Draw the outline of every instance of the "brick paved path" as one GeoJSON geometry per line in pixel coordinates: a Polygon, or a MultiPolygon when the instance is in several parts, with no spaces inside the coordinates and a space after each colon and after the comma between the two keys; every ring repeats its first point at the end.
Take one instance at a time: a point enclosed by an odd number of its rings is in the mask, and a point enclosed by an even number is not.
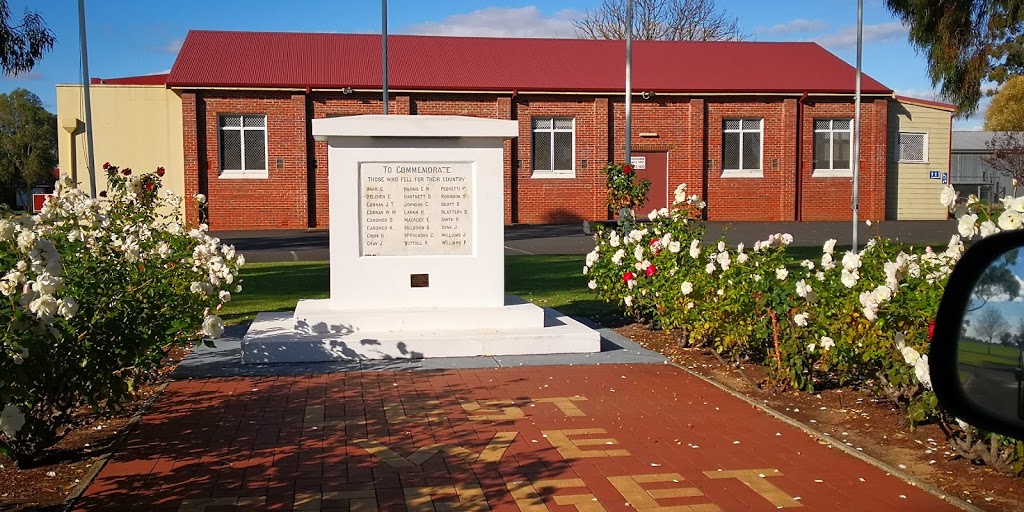
{"type": "Polygon", "coordinates": [[[952,506],[861,461],[826,446],[675,367],[660,365],[603,365],[534,367],[475,370],[337,373],[295,377],[223,378],[173,382],[80,500],[78,510],[160,510],[177,511],[266,510],[554,511],[763,511],[790,508],[818,511],[955,511],[952,506]]]}

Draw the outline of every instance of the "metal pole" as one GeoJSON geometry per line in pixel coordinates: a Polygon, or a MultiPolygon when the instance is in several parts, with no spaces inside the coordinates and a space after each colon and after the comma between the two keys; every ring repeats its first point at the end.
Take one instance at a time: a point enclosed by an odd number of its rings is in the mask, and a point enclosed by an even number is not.
{"type": "Polygon", "coordinates": [[[383,114],[387,116],[389,112],[388,83],[388,61],[387,38],[387,0],[382,0],[382,70],[383,74],[382,78],[383,90],[383,114]]]}
{"type": "Polygon", "coordinates": [[[93,134],[90,93],[90,77],[88,65],[88,58],[84,0],[78,0],[78,4],[80,39],[80,46],[82,66],[82,75],[84,99],[84,110],[87,160],[90,188],[90,197],[95,199],[97,195],[93,143],[93,134]]]}
{"type": "Polygon", "coordinates": [[[626,56],[625,79],[625,163],[631,165],[631,102],[632,90],[631,69],[632,53],[631,55],[632,37],[632,20],[633,0],[627,0],[626,19],[626,56]]]}
{"type": "Polygon", "coordinates": [[[857,253],[858,245],[859,185],[860,138],[861,130],[861,81],[863,34],[863,0],[858,0],[857,11],[857,43],[855,89],[855,103],[853,145],[853,170],[852,197],[852,250],[857,253]]]}

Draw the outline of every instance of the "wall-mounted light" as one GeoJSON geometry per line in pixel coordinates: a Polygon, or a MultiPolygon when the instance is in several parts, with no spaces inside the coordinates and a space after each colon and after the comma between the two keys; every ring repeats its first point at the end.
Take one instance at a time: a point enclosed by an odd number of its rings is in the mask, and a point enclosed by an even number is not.
{"type": "Polygon", "coordinates": [[[656,95],[653,91],[646,91],[641,94],[642,98],[646,100],[650,99],[656,95]]]}
{"type": "Polygon", "coordinates": [[[354,92],[352,88],[350,87],[346,87],[341,90],[341,92],[344,94],[351,94],[354,92]]]}

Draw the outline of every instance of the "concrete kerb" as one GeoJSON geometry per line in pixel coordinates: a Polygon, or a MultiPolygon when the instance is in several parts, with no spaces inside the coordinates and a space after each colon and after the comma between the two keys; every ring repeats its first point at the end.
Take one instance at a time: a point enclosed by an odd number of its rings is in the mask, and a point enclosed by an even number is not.
{"type": "Polygon", "coordinates": [[[786,415],[735,390],[717,381],[674,362],[669,362],[670,365],[678,368],[712,385],[730,395],[758,409],[790,426],[798,429],[822,442],[847,454],[872,465],[961,509],[971,512],[984,512],[984,510],[955,496],[950,495],[928,483],[922,482],[905,472],[893,467],[887,463],[848,446],[828,435],[786,415]]]}

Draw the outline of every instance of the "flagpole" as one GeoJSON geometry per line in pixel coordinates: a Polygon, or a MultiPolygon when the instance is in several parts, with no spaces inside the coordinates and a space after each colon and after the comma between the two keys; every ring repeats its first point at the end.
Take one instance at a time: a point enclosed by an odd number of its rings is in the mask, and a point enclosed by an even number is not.
{"type": "Polygon", "coordinates": [[[388,61],[387,38],[387,0],[382,0],[382,64],[383,106],[383,114],[387,116],[389,112],[388,83],[388,61]]]}
{"type": "Polygon", "coordinates": [[[88,60],[84,0],[78,0],[78,6],[80,38],[80,47],[82,67],[82,76],[84,100],[85,133],[86,139],[86,149],[90,188],[90,198],[97,197],[94,155],[92,117],[91,112],[90,79],[88,60]]]}
{"type": "Polygon", "coordinates": [[[859,186],[859,176],[861,121],[861,102],[862,86],[861,82],[863,35],[863,0],[858,0],[857,11],[857,42],[855,88],[855,103],[853,145],[853,170],[852,197],[852,251],[857,253],[858,245],[859,186]]]}
{"type": "Polygon", "coordinates": [[[633,0],[627,0],[626,19],[626,56],[625,79],[625,163],[631,165],[631,103],[632,89],[631,68],[632,54],[631,50],[632,42],[632,20],[633,0]]]}

